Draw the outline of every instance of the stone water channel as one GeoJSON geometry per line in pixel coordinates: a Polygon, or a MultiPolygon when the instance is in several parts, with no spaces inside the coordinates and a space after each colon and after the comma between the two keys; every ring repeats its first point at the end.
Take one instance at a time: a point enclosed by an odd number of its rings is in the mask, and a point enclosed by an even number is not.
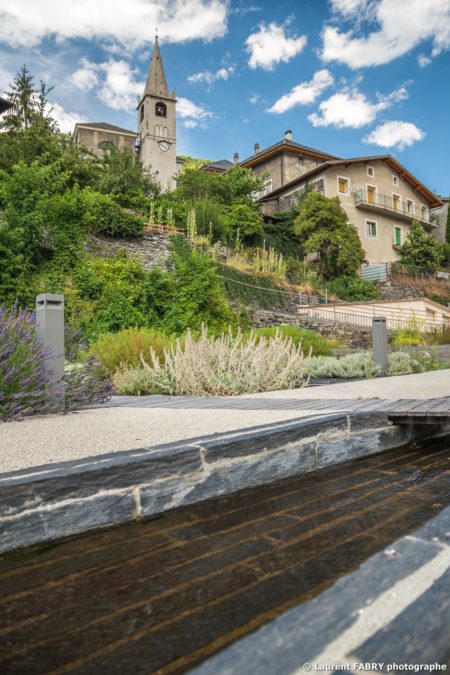
{"type": "Polygon", "coordinates": [[[448,439],[395,449],[291,479],[181,509],[153,519],[79,537],[39,549],[0,557],[0,672],[6,674],[70,673],[97,674],[185,673],[215,653],[292,608],[318,595],[339,577],[355,569],[369,557],[428,521],[450,503],[450,445],[448,439]]]}

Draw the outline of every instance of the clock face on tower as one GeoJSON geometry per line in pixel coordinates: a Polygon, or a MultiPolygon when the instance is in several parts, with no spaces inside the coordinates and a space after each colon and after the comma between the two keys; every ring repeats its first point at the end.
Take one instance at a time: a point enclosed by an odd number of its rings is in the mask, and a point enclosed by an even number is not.
{"type": "Polygon", "coordinates": [[[159,141],[158,144],[159,150],[162,152],[167,152],[169,149],[169,143],[166,141],[159,141]]]}

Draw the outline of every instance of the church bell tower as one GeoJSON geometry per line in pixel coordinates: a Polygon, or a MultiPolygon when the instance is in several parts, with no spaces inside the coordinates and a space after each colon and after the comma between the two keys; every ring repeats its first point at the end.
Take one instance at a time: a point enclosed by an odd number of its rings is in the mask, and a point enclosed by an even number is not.
{"type": "Polygon", "coordinates": [[[175,92],[169,93],[165,75],[157,36],[156,35],[154,47],[143,96],[138,105],[139,155],[139,161],[155,175],[160,184],[163,191],[171,190],[175,185],[176,161],[176,99],[175,92]]]}

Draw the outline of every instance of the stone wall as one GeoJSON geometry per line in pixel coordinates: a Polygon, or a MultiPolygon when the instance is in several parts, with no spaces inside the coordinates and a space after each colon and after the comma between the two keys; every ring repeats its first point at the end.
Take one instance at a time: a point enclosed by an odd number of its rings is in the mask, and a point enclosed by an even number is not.
{"type": "Polygon", "coordinates": [[[372,347],[372,327],[359,326],[304,316],[300,316],[294,313],[288,313],[281,310],[261,310],[259,309],[254,311],[251,320],[252,327],[261,327],[283,325],[298,325],[311,330],[318,332],[325,337],[339,340],[339,342],[350,347],[366,349],[372,347]]]}
{"type": "Polygon", "coordinates": [[[120,252],[126,251],[127,256],[131,258],[138,255],[142,258],[145,270],[147,270],[160,263],[169,255],[169,236],[165,234],[153,233],[146,233],[142,239],[121,239],[97,236],[91,235],[85,245],[86,250],[92,255],[108,258],[116,255],[120,252]]]}

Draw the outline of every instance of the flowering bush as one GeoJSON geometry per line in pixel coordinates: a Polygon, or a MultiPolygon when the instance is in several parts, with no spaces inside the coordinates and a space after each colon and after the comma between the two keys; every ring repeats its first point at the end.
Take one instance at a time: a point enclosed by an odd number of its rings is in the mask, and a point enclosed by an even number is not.
{"type": "Polygon", "coordinates": [[[289,337],[284,337],[278,332],[271,338],[257,337],[252,334],[245,340],[240,330],[235,337],[231,331],[216,338],[208,336],[207,329],[203,325],[200,338],[196,341],[188,330],[183,345],[179,339],[168,349],[164,349],[164,364],[160,360],[151,348],[151,366],[141,357],[143,368],[134,368],[118,371],[112,379],[118,394],[148,394],[152,393],[186,395],[232,395],[298,387],[307,383],[306,366],[307,360],[303,353],[301,344],[295,345],[289,337]]]}
{"type": "MultiPolygon", "coordinates": [[[[51,356],[49,349],[44,347],[36,335],[34,313],[28,310],[18,310],[17,306],[7,309],[3,305],[0,309],[0,420],[19,419],[27,415],[48,413],[55,410],[60,399],[61,392],[47,387],[46,362],[51,356]]],[[[96,376],[100,365],[92,355],[81,365],[69,364],[64,377],[65,410],[96,401],[104,401],[110,396],[111,386],[107,383],[102,383],[96,376]]],[[[66,335],[66,353],[69,360],[75,360],[79,350],[79,333],[69,330],[66,335]]]]}

